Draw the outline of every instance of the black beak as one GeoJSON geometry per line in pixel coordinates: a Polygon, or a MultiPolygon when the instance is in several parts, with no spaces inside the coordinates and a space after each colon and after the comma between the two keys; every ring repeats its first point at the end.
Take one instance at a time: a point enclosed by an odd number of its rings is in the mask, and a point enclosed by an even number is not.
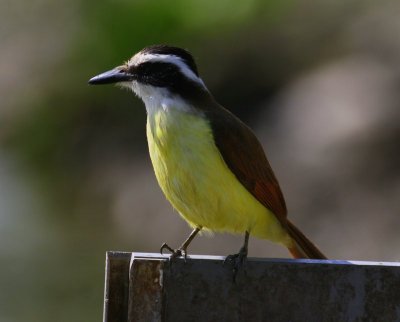
{"type": "Polygon", "coordinates": [[[92,85],[108,84],[122,82],[130,81],[134,79],[134,76],[120,68],[117,67],[112,70],[102,73],[92,78],[87,82],[92,85]]]}

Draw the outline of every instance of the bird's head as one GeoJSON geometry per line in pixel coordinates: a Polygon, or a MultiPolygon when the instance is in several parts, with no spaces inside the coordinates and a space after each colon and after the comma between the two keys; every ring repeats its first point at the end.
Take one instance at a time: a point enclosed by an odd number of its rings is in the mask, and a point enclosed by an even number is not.
{"type": "Polygon", "coordinates": [[[130,89],[136,93],[148,106],[152,101],[164,98],[170,98],[177,97],[181,99],[188,100],[192,99],[207,92],[205,85],[199,76],[196,64],[191,54],[187,51],[181,48],[164,45],[156,45],[145,48],[136,54],[124,64],[94,77],[89,80],[89,84],[97,85],[114,83],[130,89]]]}

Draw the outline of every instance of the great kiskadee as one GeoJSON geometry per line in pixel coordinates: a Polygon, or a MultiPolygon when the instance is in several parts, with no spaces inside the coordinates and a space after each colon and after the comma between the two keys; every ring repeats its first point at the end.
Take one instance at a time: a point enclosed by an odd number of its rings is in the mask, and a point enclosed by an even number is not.
{"type": "Polygon", "coordinates": [[[147,114],[147,136],[150,155],[157,180],[166,197],[172,205],[194,230],[178,249],[173,249],[165,243],[160,250],[167,249],[172,252],[172,257],[186,256],[188,245],[201,229],[219,232],[241,233],[245,234],[245,243],[238,253],[227,257],[240,264],[247,256],[249,234],[285,245],[295,258],[307,258],[322,259],[326,258],[310,240],[288,219],[285,201],[278,183],[260,143],[250,128],[222,106],[218,104],[200,77],[193,56],[184,49],[163,45],[156,45],[145,48],[136,54],[124,64],[90,79],[88,84],[103,84],[114,83],[130,89],[145,102],[147,114]]]}

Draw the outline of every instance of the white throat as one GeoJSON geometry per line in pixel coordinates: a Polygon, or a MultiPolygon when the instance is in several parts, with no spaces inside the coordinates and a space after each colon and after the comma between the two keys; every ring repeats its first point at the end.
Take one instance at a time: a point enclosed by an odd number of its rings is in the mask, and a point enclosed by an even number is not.
{"type": "Polygon", "coordinates": [[[174,109],[179,110],[183,112],[193,112],[194,108],[190,104],[180,97],[172,93],[168,89],[147,85],[141,84],[136,81],[131,82],[123,84],[130,88],[138,97],[142,99],[145,105],[148,116],[160,110],[169,111],[167,110],[174,109]]]}

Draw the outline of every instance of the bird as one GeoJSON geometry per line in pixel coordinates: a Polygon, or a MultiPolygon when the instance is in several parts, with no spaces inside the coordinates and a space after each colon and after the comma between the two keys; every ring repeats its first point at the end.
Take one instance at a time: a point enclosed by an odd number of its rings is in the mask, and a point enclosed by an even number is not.
{"type": "Polygon", "coordinates": [[[183,48],[167,45],[153,45],[144,48],[123,64],[89,79],[89,85],[115,84],[133,91],[144,103],[147,115],[146,131],[150,157],[158,183],[167,199],[193,230],[187,239],[176,250],[165,243],[160,248],[161,253],[166,250],[171,252],[170,258],[184,257],[186,259],[188,246],[200,231],[225,232],[244,235],[244,242],[238,253],[227,256],[226,260],[233,262],[236,270],[247,258],[250,235],[286,246],[293,258],[327,259],[326,257],[287,217],[287,208],[281,189],[261,144],[252,130],[237,117],[218,103],[201,78],[195,61],[190,52],[183,48]]]}

